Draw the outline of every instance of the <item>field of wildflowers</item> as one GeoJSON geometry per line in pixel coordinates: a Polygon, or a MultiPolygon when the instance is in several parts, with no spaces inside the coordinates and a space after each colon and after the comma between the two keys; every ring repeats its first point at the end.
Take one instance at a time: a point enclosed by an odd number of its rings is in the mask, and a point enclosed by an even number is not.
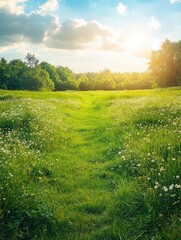
{"type": "Polygon", "coordinates": [[[28,239],[83,240],[87,239],[94,240],[134,240],[139,239],[162,240],[181,240],[181,88],[176,88],[139,91],[95,92],[70,92],[48,93],[0,91],[0,240],[28,239]]]}

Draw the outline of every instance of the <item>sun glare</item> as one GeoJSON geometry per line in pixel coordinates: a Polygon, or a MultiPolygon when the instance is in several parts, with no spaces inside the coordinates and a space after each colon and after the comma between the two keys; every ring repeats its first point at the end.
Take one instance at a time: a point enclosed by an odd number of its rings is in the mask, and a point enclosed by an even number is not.
{"type": "Polygon", "coordinates": [[[148,33],[145,29],[137,29],[130,31],[130,32],[125,42],[125,47],[128,52],[134,55],[140,56],[141,57],[145,57],[149,56],[150,52],[152,48],[151,40],[149,39],[151,39],[148,33]]]}

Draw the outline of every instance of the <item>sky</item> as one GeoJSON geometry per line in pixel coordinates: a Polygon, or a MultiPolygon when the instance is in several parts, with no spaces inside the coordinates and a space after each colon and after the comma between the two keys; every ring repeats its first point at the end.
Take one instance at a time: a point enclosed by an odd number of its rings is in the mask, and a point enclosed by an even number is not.
{"type": "Polygon", "coordinates": [[[29,52],[35,55],[40,61],[46,61],[54,65],[68,67],[77,73],[82,72],[97,72],[105,69],[109,69],[114,72],[122,72],[145,71],[148,66],[149,59],[153,50],[157,50],[165,39],[172,41],[177,41],[181,40],[181,0],[127,0],[122,1],[112,0],[0,0],[0,58],[3,57],[8,60],[17,59],[25,60],[25,56],[29,52]]]}

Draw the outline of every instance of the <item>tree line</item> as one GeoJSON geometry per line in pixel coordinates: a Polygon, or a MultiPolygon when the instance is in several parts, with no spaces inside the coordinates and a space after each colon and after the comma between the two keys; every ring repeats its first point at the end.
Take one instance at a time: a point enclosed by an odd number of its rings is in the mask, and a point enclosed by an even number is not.
{"type": "Polygon", "coordinates": [[[5,58],[1,58],[0,63],[0,89],[19,90],[46,91],[82,90],[113,90],[136,89],[147,89],[157,87],[179,86],[181,82],[181,41],[175,42],[170,42],[169,40],[165,40],[158,51],[153,51],[149,63],[149,67],[147,71],[141,73],[137,72],[127,73],[113,73],[108,68],[98,73],[92,72],[76,74],[67,67],[58,66],[54,66],[45,61],[40,63],[32,53],[28,53],[26,57],[26,62],[19,59],[15,59],[8,62],[5,58]]]}

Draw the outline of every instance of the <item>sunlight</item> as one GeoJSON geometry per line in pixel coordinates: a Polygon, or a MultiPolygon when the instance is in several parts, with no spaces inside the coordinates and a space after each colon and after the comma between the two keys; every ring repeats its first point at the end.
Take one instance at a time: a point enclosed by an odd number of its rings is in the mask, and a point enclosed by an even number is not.
{"type": "Polygon", "coordinates": [[[150,56],[151,48],[151,36],[149,36],[148,31],[145,29],[136,29],[131,31],[126,40],[125,45],[126,50],[132,54],[141,57],[148,57],[150,56]]]}

